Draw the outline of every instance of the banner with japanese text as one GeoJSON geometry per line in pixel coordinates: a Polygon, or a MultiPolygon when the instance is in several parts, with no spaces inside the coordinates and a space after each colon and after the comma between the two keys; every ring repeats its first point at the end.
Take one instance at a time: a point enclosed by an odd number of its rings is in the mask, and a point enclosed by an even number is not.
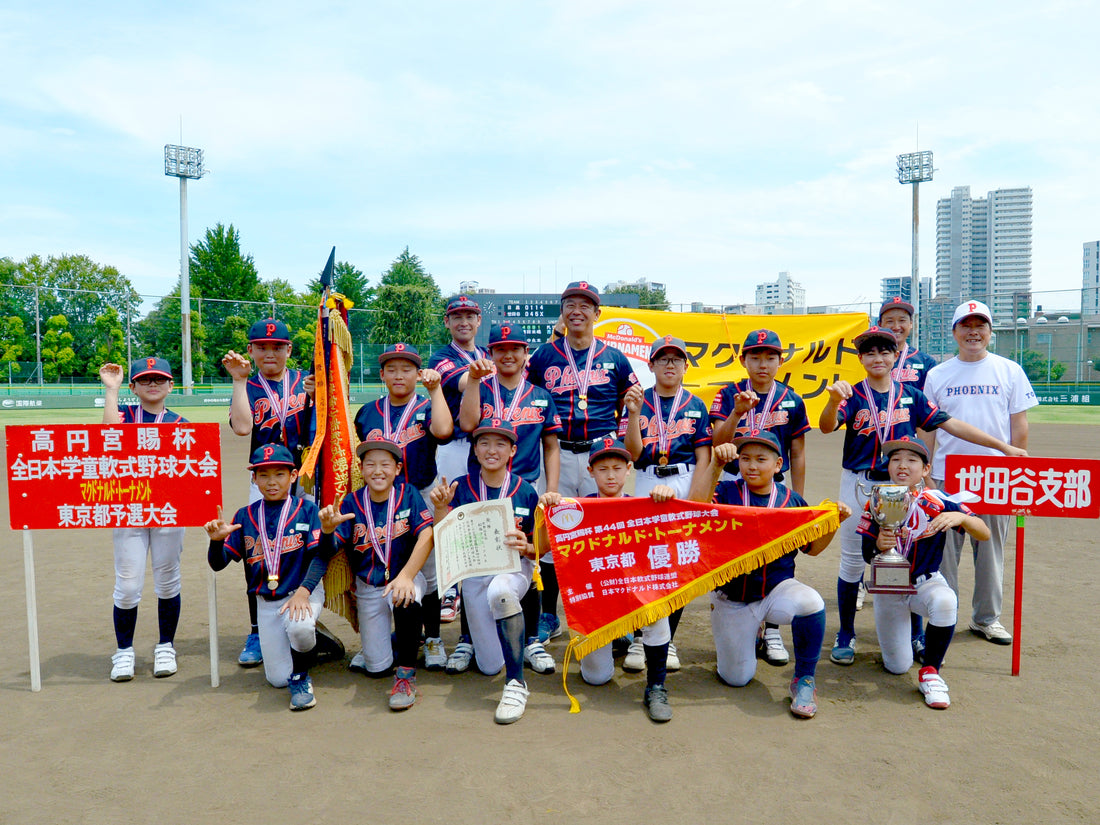
{"type": "Polygon", "coordinates": [[[654,382],[647,363],[652,343],[663,335],[684,339],[689,360],[684,386],[709,404],[723,385],[747,377],[739,359],[740,348],[749,332],[763,328],[775,330],[784,346],[783,361],[776,378],[792,387],[805,401],[811,422],[815,422],[828,397],[824,387],[841,379],[856,383],[866,377],[851,341],[857,335],[868,328],[868,316],[862,313],[758,316],[668,312],[605,306],[595,326],[595,336],[619,349],[627,356],[643,384],[649,387],[654,382]]]}
{"type": "Polygon", "coordinates": [[[1100,512],[1100,460],[1077,458],[982,456],[955,454],[946,457],[944,486],[948,493],[968,492],[978,496],[980,500],[967,505],[975,512],[984,515],[1014,515],[1071,518],[1099,518],[1100,512]]]}
{"type": "Polygon", "coordinates": [[[109,425],[13,425],[5,428],[10,525],[15,530],[37,529],[199,526],[213,518],[222,499],[219,425],[212,423],[109,425]]]}
{"type": "Polygon", "coordinates": [[[538,520],[545,523],[554,554],[555,566],[568,625],[575,637],[570,647],[581,657],[620,636],[666,616],[698,596],[839,528],[838,506],[828,501],[816,507],[772,509],[700,503],[678,500],[657,504],[647,497],[606,499],[564,499],[559,504],[539,510],[538,520]]]}

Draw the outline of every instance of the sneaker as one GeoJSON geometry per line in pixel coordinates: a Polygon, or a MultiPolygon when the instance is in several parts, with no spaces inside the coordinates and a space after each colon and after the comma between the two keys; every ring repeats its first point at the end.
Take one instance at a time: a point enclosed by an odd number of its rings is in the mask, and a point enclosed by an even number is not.
{"type": "Polygon", "coordinates": [[[830,661],[836,664],[844,666],[853,665],[855,658],[855,639],[854,635],[846,644],[841,644],[841,638],[839,633],[836,638],[830,654],[830,661]]]}
{"type": "Polygon", "coordinates": [[[263,659],[258,632],[247,635],[244,646],[238,658],[238,664],[243,667],[249,668],[259,666],[263,661],[263,659]]]}
{"type": "Polygon", "coordinates": [[[624,658],[622,666],[625,672],[640,672],[645,670],[646,664],[644,651],[644,647],[640,639],[635,638],[631,643],[624,658]]]}
{"type": "Polygon", "coordinates": [[[612,652],[613,658],[620,658],[624,656],[633,640],[633,635],[616,637],[612,642],[612,652]]]}
{"type": "Polygon", "coordinates": [[[451,587],[445,593],[441,602],[440,619],[442,623],[450,623],[456,620],[458,617],[461,604],[461,595],[456,587],[451,587]]]}
{"type": "Polygon", "coordinates": [[[366,662],[364,652],[360,651],[351,658],[348,667],[349,671],[360,673],[366,675],[369,673],[366,662]]]}
{"type": "Polygon", "coordinates": [[[474,655],[474,647],[468,637],[460,637],[460,640],[446,661],[445,668],[446,673],[453,675],[465,672],[471,665],[474,655]]]}
{"type": "Polygon", "coordinates": [[[969,625],[970,631],[976,635],[982,636],[987,640],[995,644],[1004,645],[1010,645],[1012,642],[1012,637],[999,621],[997,620],[985,625],[980,624],[972,620],[969,625]]]}
{"type": "Polygon", "coordinates": [[[868,593],[866,586],[863,581],[860,581],[857,593],[855,610],[860,611],[863,609],[865,600],[868,593]]]}
{"type": "Polygon", "coordinates": [[[793,715],[800,718],[813,718],[817,713],[816,696],[816,689],[814,677],[810,676],[806,676],[791,681],[790,686],[791,703],[790,710],[793,715]]]}
{"type": "Polygon", "coordinates": [[[559,620],[555,614],[547,613],[541,613],[538,624],[538,640],[544,643],[561,635],[562,631],[559,620]]]}
{"type": "Polygon", "coordinates": [[[447,663],[447,654],[442,639],[438,637],[426,639],[424,643],[424,657],[425,669],[431,671],[444,669],[447,663]]]}
{"type": "Polygon", "coordinates": [[[417,696],[416,677],[416,672],[414,668],[398,667],[395,672],[394,683],[389,699],[389,706],[391,710],[398,711],[406,710],[414,704],[417,696]]]}
{"type": "Polygon", "coordinates": [[[669,704],[667,689],[662,685],[653,685],[646,688],[643,705],[649,719],[654,722],[661,723],[670,721],[672,717],[672,710],[669,704]]]}
{"type": "Polygon", "coordinates": [[[540,674],[551,674],[555,672],[556,666],[555,662],[551,654],[546,651],[542,643],[534,639],[530,639],[524,650],[524,661],[531,669],[540,674]]]}
{"type": "Polygon", "coordinates": [[[523,715],[529,694],[527,687],[520,681],[513,679],[507,682],[503,690],[502,696],[495,713],[494,719],[497,724],[510,724],[519,720],[523,715]]]}
{"type": "Polygon", "coordinates": [[[288,686],[290,693],[290,710],[295,711],[305,710],[314,707],[316,703],[311,678],[308,674],[293,674],[288,681],[288,686]]]}
{"type": "Polygon", "coordinates": [[[945,709],[949,707],[950,701],[947,685],[934,667],[923,667],[919,672],[918,688],[924,696],[925,702],[929,707],[936,709],[945,709]]]}
{"type": "Polygon", "coordinates": [[[762,659],[771,666],[783,666],[789,663],[789,656],[778,628],[765,627],[762,633],[758,638],[756,651],[757,657],[762,659]]]}
{"type": "Polygon", "coordinates": [[[111,655],[112,667],[110,674],[111,681],[118,682],[129,681],[133,679],[135,670],[135,656],[133,646],[125,649],[117,649],[115,654],[111,655]]]}
{"type": "Polygon", "coordinates": [[[342,661],[346,652],[342,641],[338,638],[326,627],[318,621],[315,628],[316,634],[316,660],[317,664],[333,661],[342,661]]]}
{"type": "Polygon", "coordinates": [[[677,649],[674,643],[670,642],[669,644],[666,662],[666,672],[675,672],[681,670],[681,665],[677,649]]]}
{"type": "Polygon", "coordinates": [[[168,677],[174,675],[177,671],[177,655],[172,643],[161,643],[156,645],[153,652],[153,675],[158,678],[168,677]]]}
{"type": "Polygon", "coordinates": [[[912,638],[911,641],[913,652],[913,658],[916,663],[923,664],[923,657],[926,645],[924,636],[920,635],[912,638]]]}

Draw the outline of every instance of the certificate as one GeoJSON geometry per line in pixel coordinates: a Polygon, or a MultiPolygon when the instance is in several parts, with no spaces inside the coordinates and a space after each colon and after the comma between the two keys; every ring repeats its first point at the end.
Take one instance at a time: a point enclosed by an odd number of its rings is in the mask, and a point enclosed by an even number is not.
{"type": "Polygon", "coordinates": [[[441,521],[434,525],[433,532],[435,549],[434,553],[439,593],[441,597],[450,586],[468,577],[521,571],[519,552],[505,546],[505,533],[516,528],[511,498],[465,504],[454,509],[441,521]]]}

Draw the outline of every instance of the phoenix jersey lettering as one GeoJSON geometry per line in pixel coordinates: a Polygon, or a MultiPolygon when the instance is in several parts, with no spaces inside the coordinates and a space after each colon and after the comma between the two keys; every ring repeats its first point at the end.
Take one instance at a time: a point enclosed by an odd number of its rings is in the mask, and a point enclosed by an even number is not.
{"type": "MultiPolygon", "coordinates": [[[[759,400],[753,411],[757,422],[756,428],[771,431],[779,441],[783,457],[782,473],[789,473],[791,444],[795,438],[803,435],[811,429],[804,402],[801,397],[788,386],[776,380],[775,391],[769,409],[765,409],[768,393],[757,393],[759,400]]],[[[751,383],[747,377],[741,381],[726,385],[715,397],[710,409],[710,418],[712,426],[727,419],[733,413],[736,395],[751,388],[751,383]]],[[[751,429],[748,414],[739,419],[735,429],[734,438],[748,435],[751,429]]],[[[734,475],[738,472],[735,461],[726,465],[734,475]]]]}
{"type": "Polygon", "coordinates": [[[121,418],[121,423],[125,424],[178,423],[189,423],[182,416],[175,412],[165,408],[157,422],[158,415],[145,412],[139,403],[131,405],[119,405],[119,411],[121,418]]]}
{"type": "MultiPolygon", "coordinates": [[[[510,473],[505,483],[506,492],[504,497],[512,499],[516,528],[522,532],[530,539],[535,528],[535,513],[538,506],[538,494],[529,483],[514,473],[510,473]]],[[[480,501],[480,472],[474,472],[459,479],[454,498],[451,504],[452,509],[463,505],[480,501]]],[[[487,500],[494,500],[500,497],[500,488],[486,485],[487,500]]]]}
{"type": "MultiPolygon", "coordinates": [[[[909,552],[911,583],[921,576],[929,575],[938,571],[941,564],[947,533],[943,531],[933,531],[929,529],[930,522],[943,512],[961,512],[969,516],[974,514],[970,509],[951,500],[939,490],[924,489],[914,503],[905,526],[915,538],[909,552]]],[[[878,551],[876,544],[881,526],[873,519],[869,501],[865,506],[861,519],[857,527],[857,533],[863,537],[862,545],[864,558],[869,562],[878,551]]],[[[961,526],[953,529],[961,533],[965,532],[961,526]]]]}
{"type": "MultiPolygon", "coordinates": [[[[246,394],[253,417],[250,444],[250,455],[260,446],[265,444],[282,443],[291,451],[296,463],[300,465],[302,450],[311,443],[310,432],[312,421],[312,403],[304,388],[305,372],[288,368],[290,406],[287,411],[285,432],[279,421],[278,412],[273,405],[257,375],[250,377],[246,385],[246,394]]],[[[268,382],[281,404],[283,397],[282,380],[268,382]]]]}
{"type": "MultiPolygon", "coordinates": [[[[707,405],[700,399],[686,391],[667,431],[668,443],[668,465],[682,464],[695,465],[695,448],[712,445],[712,434],[707,405]]],[[[634,466],[640,471],[650,466],[659,465],[660,458],[658,417],[666,423],[675,397],[658,397],[660,409],[654,407],[654,391],[646,391],[640,413],[639,421],[642,438],[642,452],[634,466]]],[[[620,435],[625,436],[626,416],[620,424],[620,435]]]]}
{"type": "Polygon", "coordinates": [[[881,452],[880,430],[884,428],[886,440],[894,440],[904,436],[915,437],[917,428],[927,431],[934,431],[952,418],[928,400],[926,396],[912,384],[895,384],[896,402],[893,413],[887,422],[888,393],[871,390],[872,398],[866,396],[866,386],[861,382],[853,386],[853,396],[837,405],[837,423],[846,427],[842,463],[843,467],[854,472],[869,471],[885,474],[888,460],[881,452]],[[873,420],[872,405],[878,414],[878,427],[873,420]]]}
{"type": "MultiPolygon", "coordinates": [[[[505,413],[504,418],[512,423],[517,433],[517,450],[509,470],[532,484],[539,478],[541,470],[541,448],[543,435],[560,435],[563,428],[552,396],[544,389],[525,381],[515,390],[499,385],[501,400],[505,413]],[[506,414],[518,391],[521,396],[512,415],[506,414]]],[[[494,407],[494,398],[487,380],[480,384],[480,397],[481,409],[479,420],[498,417],[494,407]]],[[[468,463],[468,474],[475,475],[479,466],[472,445],[468,463]]]]}
{"type": "MultiPolygon", "coordinates": [[[[366,507],[370,506],[378,544],[385,553],[388,501],[376,502],[370,499],[368,487],[363,487],[345,498],[340,508],[341,513],[354,515],[354,519],[338,524],[334,532],[336,548],[346,550],[349,565],[356,576],[371,586],[382,587],[386,584],[386,560],[379,557],[367,533],[366,507]]],[[[433,523],[431,512],[416,488],[409,483],[395,487],[389,566],[389,579],[395,578],[409,561],[419,534],[433,523]]]]}
{"type": "Polygon", "coordinates": [[[938,364],[934,358],[918,350],[906,350],[903,357],[899,352],[898,360],[891,374],[892,379],[901,383],[912,383],[923,392],[927,375],[930,370],[938,364]]]}
{"type": "MultiPolygon", "coordinates": [[[[267,600],[278,600],[292,595],[307,579],[307,573],[314,560],[319,557],[320,524],[317,505],[307,500],[292,497],[290,514],[281,541],[278,571],[279,583],[273,592],[268,585],[268,574],[259,537],[262,528],[268,537],[274,538],[283,503],[257,501],[238,510],[232,522],[241,525],[241,529],[233,531],[224,541],[224,552],[227,559],[244,562],[247,592],[255,594],[267,600]],[[264,505],[266,524],[260,525],[260,504],[264,505]]],[[[317,581],[312,581],[311,589],[316,586],[317,581]]]]}
{"type": "MultiPolygon", "coordinates": [[[[402,432],[394,434],[393,439],[402,449],[403,456],[401,473],[398,478],[420,489],[432,483],[436,475],[436,451],[439,441],[430,433],[431,419],[431,400],[417,395],[408,404],[415,405],[406,427],[402,432]]],[[[396,427],[408,405],[391,406],[389,428],[385,426],[383,399],[363,405],[356,415],[354,422],[359,441],[386,437],[386,430],[396,427]]]]}

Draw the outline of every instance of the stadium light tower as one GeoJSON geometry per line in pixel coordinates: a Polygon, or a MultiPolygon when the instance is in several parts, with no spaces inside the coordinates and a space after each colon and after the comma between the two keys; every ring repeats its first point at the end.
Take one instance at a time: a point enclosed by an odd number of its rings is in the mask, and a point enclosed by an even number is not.
{"type": "Polygon", "coordinates": [[[203,149],[173,145],[165,145],[165,175],[179,178],[180,188],[180,269],[182,328],[182,380],[184,395],[191,395],[193,391],[191,351],[191,327],[188,236],[187,229],[187,179],[200,179],[204,173],[203,149]]]}
{"type": "Polygon", "coordinates": [[[920,303],[919,255],[919,183],[933,180],[933,153],[929,151],[920,151],[912,153],[897,155],[897,173],[899,184],[912,184],[912,264],[910,300],[914,308],[912,339],[916,348],[920,348],[919,327],[920,303]]]}

